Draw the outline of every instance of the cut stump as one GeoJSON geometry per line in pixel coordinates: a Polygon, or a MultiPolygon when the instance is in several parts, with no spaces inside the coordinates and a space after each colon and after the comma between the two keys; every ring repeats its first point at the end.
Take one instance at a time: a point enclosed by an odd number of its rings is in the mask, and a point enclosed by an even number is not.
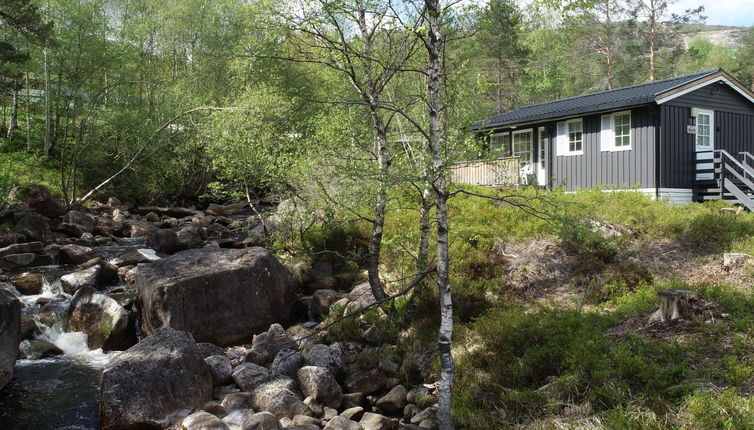
{"type": "Polygon", "coordinates": [[[696,320],[698,316],[698,308],[697,303],[700,297],[697,292],[689,290],[667,289],[658,292],[662,299],[659,309],[652,314],[649,319],[649,323],[673,321],[676,320],[696,320]]]}

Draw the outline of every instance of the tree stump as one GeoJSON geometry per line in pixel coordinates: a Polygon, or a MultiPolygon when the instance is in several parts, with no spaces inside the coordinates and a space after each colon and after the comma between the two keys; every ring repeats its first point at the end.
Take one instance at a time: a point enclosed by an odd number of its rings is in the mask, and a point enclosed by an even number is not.
{"type": "Polygon", "coordinates": [[[698,293],[693,291],[687,290],[667,289],[658,292],[662,299],[659,309],[650,316],[649,323],[660,322],[664,322],[676,320],[696,320],[698,316],[696,303],[700,298],[698,293]]]}

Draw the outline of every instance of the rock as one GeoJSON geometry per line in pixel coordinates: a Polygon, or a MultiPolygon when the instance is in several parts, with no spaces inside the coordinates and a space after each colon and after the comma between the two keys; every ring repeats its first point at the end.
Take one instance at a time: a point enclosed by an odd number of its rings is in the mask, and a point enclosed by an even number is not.
{"type": "Polygon", "coordinates": [[[181,428],[183,430],[228,430],[228,428],[222,420],[215,416],[205,411],[199,411],[188,416],[183,420],[181,428]]]}
{"type": "Polygon", "coordinates": [[[20,254],[13,254],[2,257],[3,262],[5,262],[5,265],[0,265],[0,268],[26,267],[31,265],[35,258],[35,254],[31,253],[22,253],[20,254]]]}
{"type": "Polygon", "coordinates": [[[429,418],[424,420],[419,423],[419,428],[429,430],[435,430],[439,428],[439,422],[437,419],[433,418],[429,418]]]}
{"type": "Polygon", "coordinates": [[[53,198],[48,190],[45,186],[37,184],[21,188],[12,193],[10,200],[18,200],[24,202],[28,207],[49,218],[60,216],[66,213],[66,208],[58,201],[53,198]]]}
{"type": "Polygon", "coordinates": [[[21,335],[20,339],[23,340],[31,339],[40,333],[40,331],[34,319],[27,315],[21,314],[21,335]]]}
{"type": "Polygon", "coordinates": [[[406,399],[407,391],[405,387],[401,385],[398,385],[393,388],[384,396],[377,401],[376,406],[383,411],[390,413],[396,413],[402,411],[406,404],[406,399]]]}
{"type": "Polygon", "coordinates": [[[240,430],[279,430],[280,427],[278,423],[278,419],[272,413],[268,412],[259,412],[250,417],[243,425],[240,430]]]}
{"type": "Polygon", "coordinates": [[[19,354],[19,344],[21,341],[21,303],[13,294],[4,289],[0,289],[0,389],[6,385],[12,379],[15,362],[19,354]]]}
{"type": "Polygon", "coordinates": [[[324,410],[322,406],[312,397],[306,397],[303,402],[307,406],[311,412],[312,416],[322,416],[324,410]]]}
{"type": "Polygon", "coordinates": [[[82,264],[94,258],[100,257],[98,253],[90,248],[78,245],[64,245],[59,250],[60,260],[62,264],[72,264],[77,265],[82,264]]]}
{"type": "Polygon", "coordinates": [[[350,393],[344,394],[343,398],[342,407],[345,409],[349,409],[362,406],[364,403],[364,397],[363,393],[350,393]]]}
{"type": "Polygon", "coordinates": [[[184,249],[188,249],[197,248],[203,246],[204,242],[207,238],[206,234],[202,229],[195,226],[189,226],[181,229],[177,232],[177,238],[181,248],[184,249]]]}
{"type": "Polygon", "coordinates": [[[69,325],[71,331],[78,331],[86,333],[88,337],[88,344],[91,349],[102,348],[106,350],[125,350],[137,342],[135,329],[130,320],[128,312],[112,298],[89,287],[83,287],[77,291],[71,302],[70,308],[69,325]]]}
{"type": "Polygon", "coordinates": [[[723,267],[728,270],[740,268],[744,266],[747,262],[751,260],[751,255],[743,253],[724,253],[723,260],[723,267]]]}
{"type": "Polygon", "coordinates": [[[332,419],[336,416],[338,415],[337,410],[326,406],[323,409],[323,420],[328,420],[328,421],[332,419]]]}
{"type": "Polygon", "coordinates": [[[222,406],[220,402],[213,400],[207,402],[202,406],[202,410],[206,411],[219,418],[222,418],[227,415],[226,409],[222,406]]]}
{"type": "Polygon", "coordinates": [[[322,289],[314,292],[312,296],[312,309],[315,313],[325,315],[329,313],[330,307],[331,305],[342,298],[342,295],[338,292],[334,290],[330,289],[322,289]]]}
{"type": "Polygon", "coordinates": [[[330,420],[324,428],[324,430],[362,430],[362,426],[357,422],[343,416],[337,416],[330,420]]]}
{"type": "Polygon", "coordinates": [[[159,229],[151,236],[147,244],[152,248],[164,254],[172,254],[182,249],[178,239],[178,237],[174,230],[170,229],[159,229]]]}
{"type": "Polygon", "coordinates": [[[237,385],[233,384],[229,385],[214,387],[213,392],[213,399],[220,400],[225,399],[223,398],[229,394],[232,394],[240,392],[240,390],[237,385]]]}
{"type": "Polygon", "coordinates": [[[204,343],[197,343],[203,358],[209,357],[213,355],[223,355],[224,353],[222,348],[211,343],[202,342],[204,343]]]}
{"type": "Polygon", "coordinates": [[[122,223],[121,234],[124,236],[133,238],[140,237],[148,237],[154,233],[157,229],[156,227],[147,221],[143,221],[139,220],[130,219],[122,223]]]}
{"type": "Polygon", "coordinates": [[[101,268],[98,264],[87,269],[67,274],[61,277],[60,280],[61,285],[64,291],[69,294],[73,294],[82,288],[87,288],[98,289],[100,286],[98,281],[101,268]]]}
{"type": "Polygon", "coordinates": [[[305,415],[295,415],[292,420],[294,425],[301,426],[306,426],[313,425],[318,427],[321,423],[321,420],[317,418],[305,415]]]}
{"type": "Polygon", "coordinates": [[[296,415],[303,414],[307,414],[308,409],[299,396],[295,393],[296,385],[294,381],[288,378],[280,377],[262,383],[253,390],[252,395],[252,402],[255,409],[271,412],[279,419],[283,417],[287,417],[291,418],[296,415]]]}
{"type": "Polygon", "coordinates": [[[391,360],[381,359],[378,364],[378,368],[386,374],[391,375],[396,375],[400,368],[399,364],[391,360]]]}
{"type": "Polygon", "coordinates": [[[348,303],[345,308],[345,314],[355,312],[377,302],[372,293],[371,288],[368,282],[364,282],[355,286],[347,295],[348,303]]]}
{"type": "Polygon", "coordinates": [[[192,333],[198,341],[226,345],[241,342],[254,333],[258,333],[272,323],[289,319],[294,298],[294,289],[288,273],[275,257],[263,248],[231,249],[207,249],[183,251],[148,265],[143,265],[135,276],[135,284],[139,292],[142,328],[147,333],[166,325],[192,333]]]}
{"type": "Polygon", "coordinates": [[[21,357],[32,360],[36,360],[41,358],[50,357],[61,355],[65,352],[56,345],[49,341],[41,339],[33,339],[35,340],[21,342],[19,347],[21,357]]]}
{"type": "Polygon", "coordinates": [[[286,333],[284,328],[279,324],[275,323],[270,326],[268,330],[253,337],[251,350],[247,352],[246,361],[253,362],[259,364],[266,364],[271,360],[275,358],[280,351],[291,347],[293,343],[286,333]]]}
{"type": "Polygon", "coordinates": [[[63,218],[64,222],[70,224],[79,228],[82,232],[91,233],[94,231],[96,224],[94,219],[85,213],[74,210],[70,210],[63,218]]]}
{"type": "Polygon", "coordinates": [[[235,382],[242,390],[250,392],[270,378],[271,374],[270,370],[264,367],[251,363],[244,363],[235,368],[232,373],[232,378],[235,382]]]}
{"type": "Polygon", "coordinates": [[[313,397],[321,404],[327,406],[337,409],[341,405],[343,394],[342,390],[335,378],[325,367],[306,366],[299,370],[297,376],[299,387],[304,396],[313,397]]]}
{"type": "Polygon", "coordinates": [[[50,229],[48,218],[39,214],[29,213],[24,215],[16,221],[16,229],[23,232],[27,237],[35,241],[46,242],[52,241],[52,233],[50,229]]]}
{"type": "Polygon", "coordinates": [[[205,211],[209,213],[210,215],[223,216],[227,215],[226,211],[225,210],[225,206],[214,203],[210,203],[205,211]]]}
{"type": "Polygon", "coordinates": [[[425,420],[433,418],[436,414],[436,410],[432,407],[428,407],[414,415],[410,417],[410,422],[413,424],[419,424],[425,420]]]}
{"type": "Polygon", "coordinates": [[[43,251],[44,247],[41,242],[29,242],[27,243],[12,244],[0,249],[0,257],[4,257],[9,255],[18,254],[35,253],[43,251]]]}
{"type": "Polygon", "coordinates": [[[297,373],[304,363],[304,359],[300,353],[291,349],[282,349],[276,356],[270,368],[275,373],[293,378],[296,377],[297,373]]]}
{"type": "Polygon", "coordinates": [[[340,415],[341,416],[350,420],[359,420],[362,416],[364,412],[364,408],[359,406],[355,407],[349,408],[343,411],[340,415]]]}
{"type": "Polygon", "coordinates": [[[210,399],[212,394],[212,379],[208,368],[190,334],[166,327],[156,330],[130,349],[116,356],[105,368],[102,379],[100,406],[100,423],[102,430],[112,430],[145,428],[163,428],[166,423],[172,420],[183,411],[197,408],[210,399]]]}
{"type": "Polygon", "coordinates": [[[363,428],[365,430],[388,430],[397,429],[397,424],[390,419],[380,414],[365,412],[359,423],[363,428]]]}
{"type": "Polygon", "coordinates": [[[224,355],[215,355],[205,358],[205,362],[209,366],[214,385],[223,385],[231,380],[232,367],[230,359],[224,355]]]}
{"type": "Polygon", "coordinates": [[[44,278],[41,274],[26,272],[11,278],[11,282],[16,289],[23,295],[37,295],[41,293],[44,282],[44,278]]]}
{"type": "Polygon", "coordinates": [[[139,263],[151,263],[162,259],[158,256],[157,256],[154,250],[145,248],[146,249],[139,249],[123,253],[111,262],[118,267],[141,264],[139,263]]]}
{"type": "Polygon", "coordinates": [[[407,394],[406,398],[407,402],[417,405],[420,408],[425,408],[435,403],[437,400],[436,396],[432,395],[426,387],[419,386],[411,389],[407,394]]]}
{"type": "Polygon", "coordinates": [[[160,222],[160,216],[157,214],[153,212],[149,212],[144,216],[147,221],[154,223],[160,222]]]}
{"type": "Polygon", "coordinates": [[[310,366],[316,366],[326,368],[337,378],[343,370],[344,367],[340,351],[333,347],[322,344],[314,344],[309,349],[306,355],[306,364],[310,366]]]}
{"type": "Polygon", "coordinates": [[[252,394],[248,392],[238,392],[236,393],[232,393],[226,394],[221,403],[225,410],[229,412],[234,410],[243,409],[252,409],[252,394]]]}
{"type": "Polygon", "coordinates": [[[359,370],[347,376],[345,380],[345,386],[348,392],[357,392],[366,395],[377,392],[385,386],[386,378],[379,369],[373,369],[369,370],[359,370]]]}
{"type": "Polygon", "coordinates": [[[224,417],[222,421],[232,430],[241,429],[244,423],[255,415],[254,411],[250,409],[235,409],[229,413],[224,417]]]}

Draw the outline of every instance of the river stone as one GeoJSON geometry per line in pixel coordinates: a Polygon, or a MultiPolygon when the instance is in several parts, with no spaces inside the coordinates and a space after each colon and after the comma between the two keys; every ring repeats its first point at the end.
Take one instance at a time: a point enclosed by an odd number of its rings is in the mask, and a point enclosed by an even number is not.
{"type": "Polygon", "coordinates": [[[222,420],[231,430],[237,430],[241,429],[244,423],[252,417],[256,413],[251,409],[237,409],[228,413],[222,420]]]}
{"type": "Polygon", "coordinates": [[[0,289],[0,389],[8,383],[13,375],[14,365],[19,353],[19,344],[21,340],[21,303],[13,294],[4,289],[0,289]]]}
{"type": "Polygon", "coordinates": [[[97,252],[88,247],[77,245],[64,245],[59,250],[60,260],[62,264],[72,264],[79,265],[99,256],[97,252]]]}
{"type": "Polygon", "coordinates": [[[437,400],[436,396],[432,395],[426,387],[420,386],[411,389],[407,394],[406,398],[408,402],[416,405],[420,408],[425,408],[435,403],[437,400]]]}
{"type": "Polygon", "coordinates": [[[361,418],[360,423],[364,430],[390,430],[397,429],[397,425],[396,422],[384,416],[379,414],[366,412],[361,418]]]}
{"type": "Polygon", "coordinates": [[[130,323],[129,313],[112,298],[89,287],[83,287],[77,291],[72,300],[70,307],[69,326],[71,331],[78,331],[86,333],[88,337],[88,344],[91,349],[102,348],[106,350],[124,350],[136,343],[136,336],[134,328],[130,323]]]}
{"type": "Polygon", "coordinates": [[[27,242],[29,243],[12,244],[0,249],[0,257],[2,257],[13,254],[17,254],[34,253],[43,251],[44,247],[41,242],[27,242]]]}
{"type": "Polygon", "coordinates": [[[209,367],[213,382],[216,386],[225,384],[231,380],[232,367],[230,359],[223,354],[221,355],[215,355],[205,358],[205,361],[209,367]]]}
{"type": "Polygon", "coordinates": [[[343,416],[337,416],[330,420],[324,428],[324,430],[362,430],[362,426],[357,422],[343,416]]]}
{"type": "Polygon", "coordinates": [[[147,334],[159,327],[168,326],[190,332],[198,341],[224,345],[239,343],[264,330],[272,323],[289,320],[295,298],[293,284],[285,267],[264,248],[233,249],[203,248],[180,252],[150,264],[141,266],[135,277],[135,285],[139,292],[142,328],[147,334]]]}
{"type": "Polygon", "coordinates": [[[72,225],[78,227],[82,231],[87,233],[91,233],[94,231],[96,224],[94,219],[89,215],[79,211],[71,210],[63,217],[64,222],[72,225]]]}
{"type": "Polygon", "coordinates": [[[341,405],[343,394],[342,390],[335,378],[327,369],[321,367],[309,366],[305,366],[299,370],[297,375],[299,386],[304,396],[310,397],[314,397],[317,402],[323,405],[338,409],[337,408],[341,405]]]}
{"type": "Polygon", "coordinates": [[[181,245],[179,242],[176,232],[172,229],[159,229],[151,236],[148,242],[149,246],[159,252],[166,254],[172,254],[182,249],[181,245]]]}
{"type": "Polygon", "coordinates": [[[221,402],[221,404],[225,409],[228,412],[239,409],[252,409],[252,394],[248,392],[236,392],[234,393],[229,393],[225,395],[221,402]]]}
{"type": "Polygon", "coordinates": [[[44,282],[44,278],[41,274],[26,272],[11,278],[11,282],[16,289],[22,294],[27,295],[37,295],[41,293],[44,282]]]}
{"type": "Polygon", "coordinates": [[[42,358],[55,356],[64,354],[63,350],[53,343],[47,340],[41,339],[34,339],[34,340],[22,342],[20,346],[21,357],[32,360],[36,360],[42,358]]]}
{"type": "Polygon", "coordinates": [[[99,287],[98,281],[99,277],[100,265],[96,265],[86,269],[64,275],[60,279],[60,283],[64,291],[69,294],[74,294],[82,288],[90,288],[95,289],[99,287]]]}
{"type": "Polygon", "coordinates": [[[369,370],[359,370],[347,376],[344,384],[348,392],[355,392],[362,393],[366,395],[374,393],[378,391],[384,387],[386,382],[386,378],[379,369],[373,369],[369,370]]]}
{"type": "Polygon", "coordinates": [[[256,387],[252,392],[252,403],[255,410],[266,411],[273,413],[279,419],[283,417],[287,417],[291,418],[296,415],[308,413],[308,409],[299,396],[295,391],[296,387],[296,382],[288,378],[280,377],[265,382],[256,387]]]}
{"type": "MultiPolygon", "coordinates": [[[[29,266],[33,262],[35,258],[35,254],[31,253],[21,253],[19,254],[13,254],[2,257],[3,261],[7,264],[4,265],[5,268],[22,267],[29,266]]],[[[1,269],[4,266],[0,266],[1,269]]]]}
{"type": "Polygon", "coordinates": [[[52,239],[52,233],[50,229],[48,218],[42,215],[34,213],[27,213],[16,221],[16,228],[19,232],[23,232],[26,236],[35,241],[46,242],[50,242],[52,239]]]}
{"type": "Polygon", "coordinates": [[[306,364],[310,366],[316,366],[326,368],[337,378],[344,368],[341,352],[336,348],[322,344],[313,344],[308,350],[306,354],[306,364]]]}
{"type": "Polygon", "coordinates": [[[228,430],[228,428],[224,422],[217,417],[205,411],[199,411],[188,416],[183,420],[181,428],[183,430],[228,430]]]}
{"type": "Polygon", "coordinates": [[[279,430],[280,426],[276,417],[272,413],[268,412],[259,412],[250,417],[243,425],[240,430],[279,430]]]}
{"type": "Polygon", "coordinates": [[[141,429],[163,428],[176,418],[188,411],[199,407],[212,397],[212,380],[210,372],[190,334],[167,327],[155,331],[130,349],[116,356],[105,368],[102,379],[100,406],[100,424],[102,430],[141,429]]]}
{"type": "Polygon", "coordinates": [[[270,368],[275,373],[293,378],[294,378],[299,370],[304,365],[304,359],[300,353],[292,349],[282,349],[276,356],[270,368]]]}
{"type": "Polygon", "coordinates": [[[126,252],[127,253],[122,254],[111,262],[118,267],[133,265],[136,265],[140,263],[150,263],[162,259],[151,249],[146,248],[142,249],[138,249],[126,252]]]}
{"type": "Polygon", "coordinates": [[[253,391],[258,386],[270,378],[271,373],[268,368],[251,363],[243,363],[235,368],[232,373],[232,377],[235,383],[243,390],[249,392],[253,391]]]}
{"type": "Polygon", "coordinates": [[[220,347],[213,344],[204,342],[205,343],[197,343],[197,347],[198,345],[204,359],[213,355],[224,355],[224,350],[220,347]]]}
{"type": "Polygon", "coordinates": [[[389,413],[396,413],[403,410],[406,404],[406,399],[407,391],[405,387],[401,385],[397,385],[390,390],[386,395],[377,400],[376,406],[382,410],[389,413]]]}
{"type": "Polygon", "coordinates": [[[47,217],[51,218],[60,216],[66,213],[66,208],[58,201],[53,198],[47,188],[42,185],[35,184],[15,190],[10,197],[10,200],[18,200],[27,204],[30,208],[47,217]]]}

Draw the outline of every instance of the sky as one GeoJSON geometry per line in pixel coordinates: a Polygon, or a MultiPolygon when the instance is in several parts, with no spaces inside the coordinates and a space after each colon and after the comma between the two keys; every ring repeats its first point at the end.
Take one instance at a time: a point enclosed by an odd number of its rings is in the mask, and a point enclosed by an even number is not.
{"type": "Polygon", "coordinates": [[[669,8],[670,12],[681,13],[686,10],[694,8],[700,5],[706,7],[702,15],[707,16],[706,24],[715,25],[744,26],[750,26],[754,25],[754,0],[679,0],[669,8]]]}

